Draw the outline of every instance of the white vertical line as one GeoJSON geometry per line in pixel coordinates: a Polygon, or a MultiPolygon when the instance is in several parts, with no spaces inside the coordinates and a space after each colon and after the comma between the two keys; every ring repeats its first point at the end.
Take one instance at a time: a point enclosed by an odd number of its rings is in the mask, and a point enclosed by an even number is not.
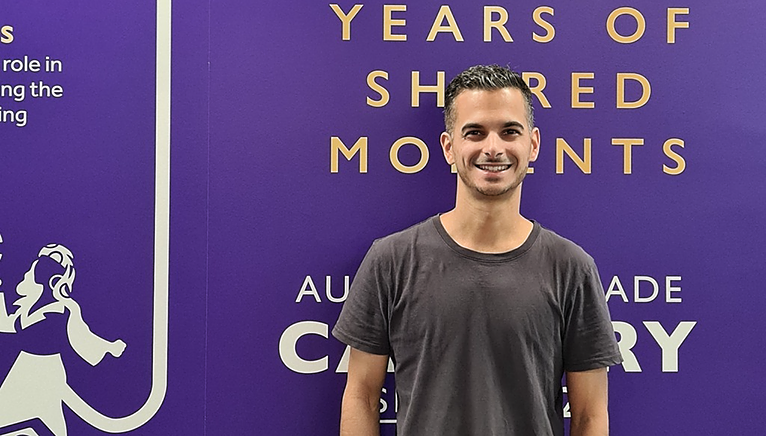
{"type": "Polygon", "coordinates": [[[167,388],[168,311],[169,257],[170,178],[170,116],[171,94],[171,0],[157,0],[156,26],[157,30],[156,67],[155,205],[154,240],[154,276],[152,370],[152,387],[148,398],[144,405],[131,415],[119,418],[108,417],[97,411],[83,400],[69,387],[63,398],[64,402],[79,416],[86,422],[100,430],[111,433],[124,433],[135,429],[145,424],[156,414],[164,400],[167,388]]]}

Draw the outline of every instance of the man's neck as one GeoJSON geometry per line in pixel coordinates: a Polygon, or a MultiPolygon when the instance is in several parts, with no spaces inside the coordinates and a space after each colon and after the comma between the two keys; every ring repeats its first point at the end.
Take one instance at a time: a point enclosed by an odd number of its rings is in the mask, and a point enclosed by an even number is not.
{"type": "Polygon", "coordinates": [[[507,197],[483,199],[478,197],[458,194],[455,208],[441,216],[441,222],[447,232],[459,245],[474,251],[486,253],[502,253],[510,251],[522,245],[526,240],[533,228],[533,224],[521,215],[519,209],[520,187],[507,197]]]}

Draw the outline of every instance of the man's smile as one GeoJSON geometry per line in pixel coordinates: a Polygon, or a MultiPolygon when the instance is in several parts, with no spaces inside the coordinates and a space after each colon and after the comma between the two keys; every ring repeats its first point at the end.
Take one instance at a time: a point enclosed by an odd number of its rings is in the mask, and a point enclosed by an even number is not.
{"type": "Polygon", "coordinates": [[[491,172],[499,172],[504,171],[510,169],[511,164],[486,163],[488,164],[476,164],[475,166],[480,169],[484,171],[491,172]]]}

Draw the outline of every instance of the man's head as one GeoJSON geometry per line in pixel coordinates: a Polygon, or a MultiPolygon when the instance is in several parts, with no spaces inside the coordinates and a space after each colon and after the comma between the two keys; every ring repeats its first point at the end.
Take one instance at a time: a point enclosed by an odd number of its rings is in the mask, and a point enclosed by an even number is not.
{"type": "Polygon", "coordinates": [[[452,133],[456,116],[455,101],[459,94],[466,90],[497,90],[505,88],[519,89],[525,101],[528,129],[532,129],[534,125],[533,107],[531,102],[532,94],[528,86],[519,74],[507,68],[496,65],[476,65],[465,70],[453,78],[446,88],[444,114],[446,132],[452,133]]]}
{"type": "Polygon", "coordinates": [[[468,195],[478,198],[497,200],[519,198],[520,186],[526,174],[529,163],[537,159],[540,142],[540,131],[533,126],[529,89],[519,75],[499,66],[474,66],[458,75],[447,88],[447,103],[445,107],[446,131],[441,134],[440,141],[447,164],[453,165],[458,175],[458,198],[464,198],[468,195]]]}

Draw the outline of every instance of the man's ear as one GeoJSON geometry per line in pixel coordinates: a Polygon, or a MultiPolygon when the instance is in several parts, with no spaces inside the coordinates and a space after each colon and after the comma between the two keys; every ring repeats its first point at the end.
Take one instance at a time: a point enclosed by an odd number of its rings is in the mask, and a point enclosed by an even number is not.
{"type": "Polygon", "coordinates": [[[535,162],[537,158],[539,153],[540,143],[540,130],[535,126],[532,130],[530,140],[531,138],[531,143],[530,162],[535,162]]]}
{"type": "Polygon", "coordinates": [[[453,145],[451,135],[445,131],[441,133],[440,138],[440,142],[444,156],[446,161],[449,165],[453,165],[455,162],[454,156],[452,150],[453,145]]]}

